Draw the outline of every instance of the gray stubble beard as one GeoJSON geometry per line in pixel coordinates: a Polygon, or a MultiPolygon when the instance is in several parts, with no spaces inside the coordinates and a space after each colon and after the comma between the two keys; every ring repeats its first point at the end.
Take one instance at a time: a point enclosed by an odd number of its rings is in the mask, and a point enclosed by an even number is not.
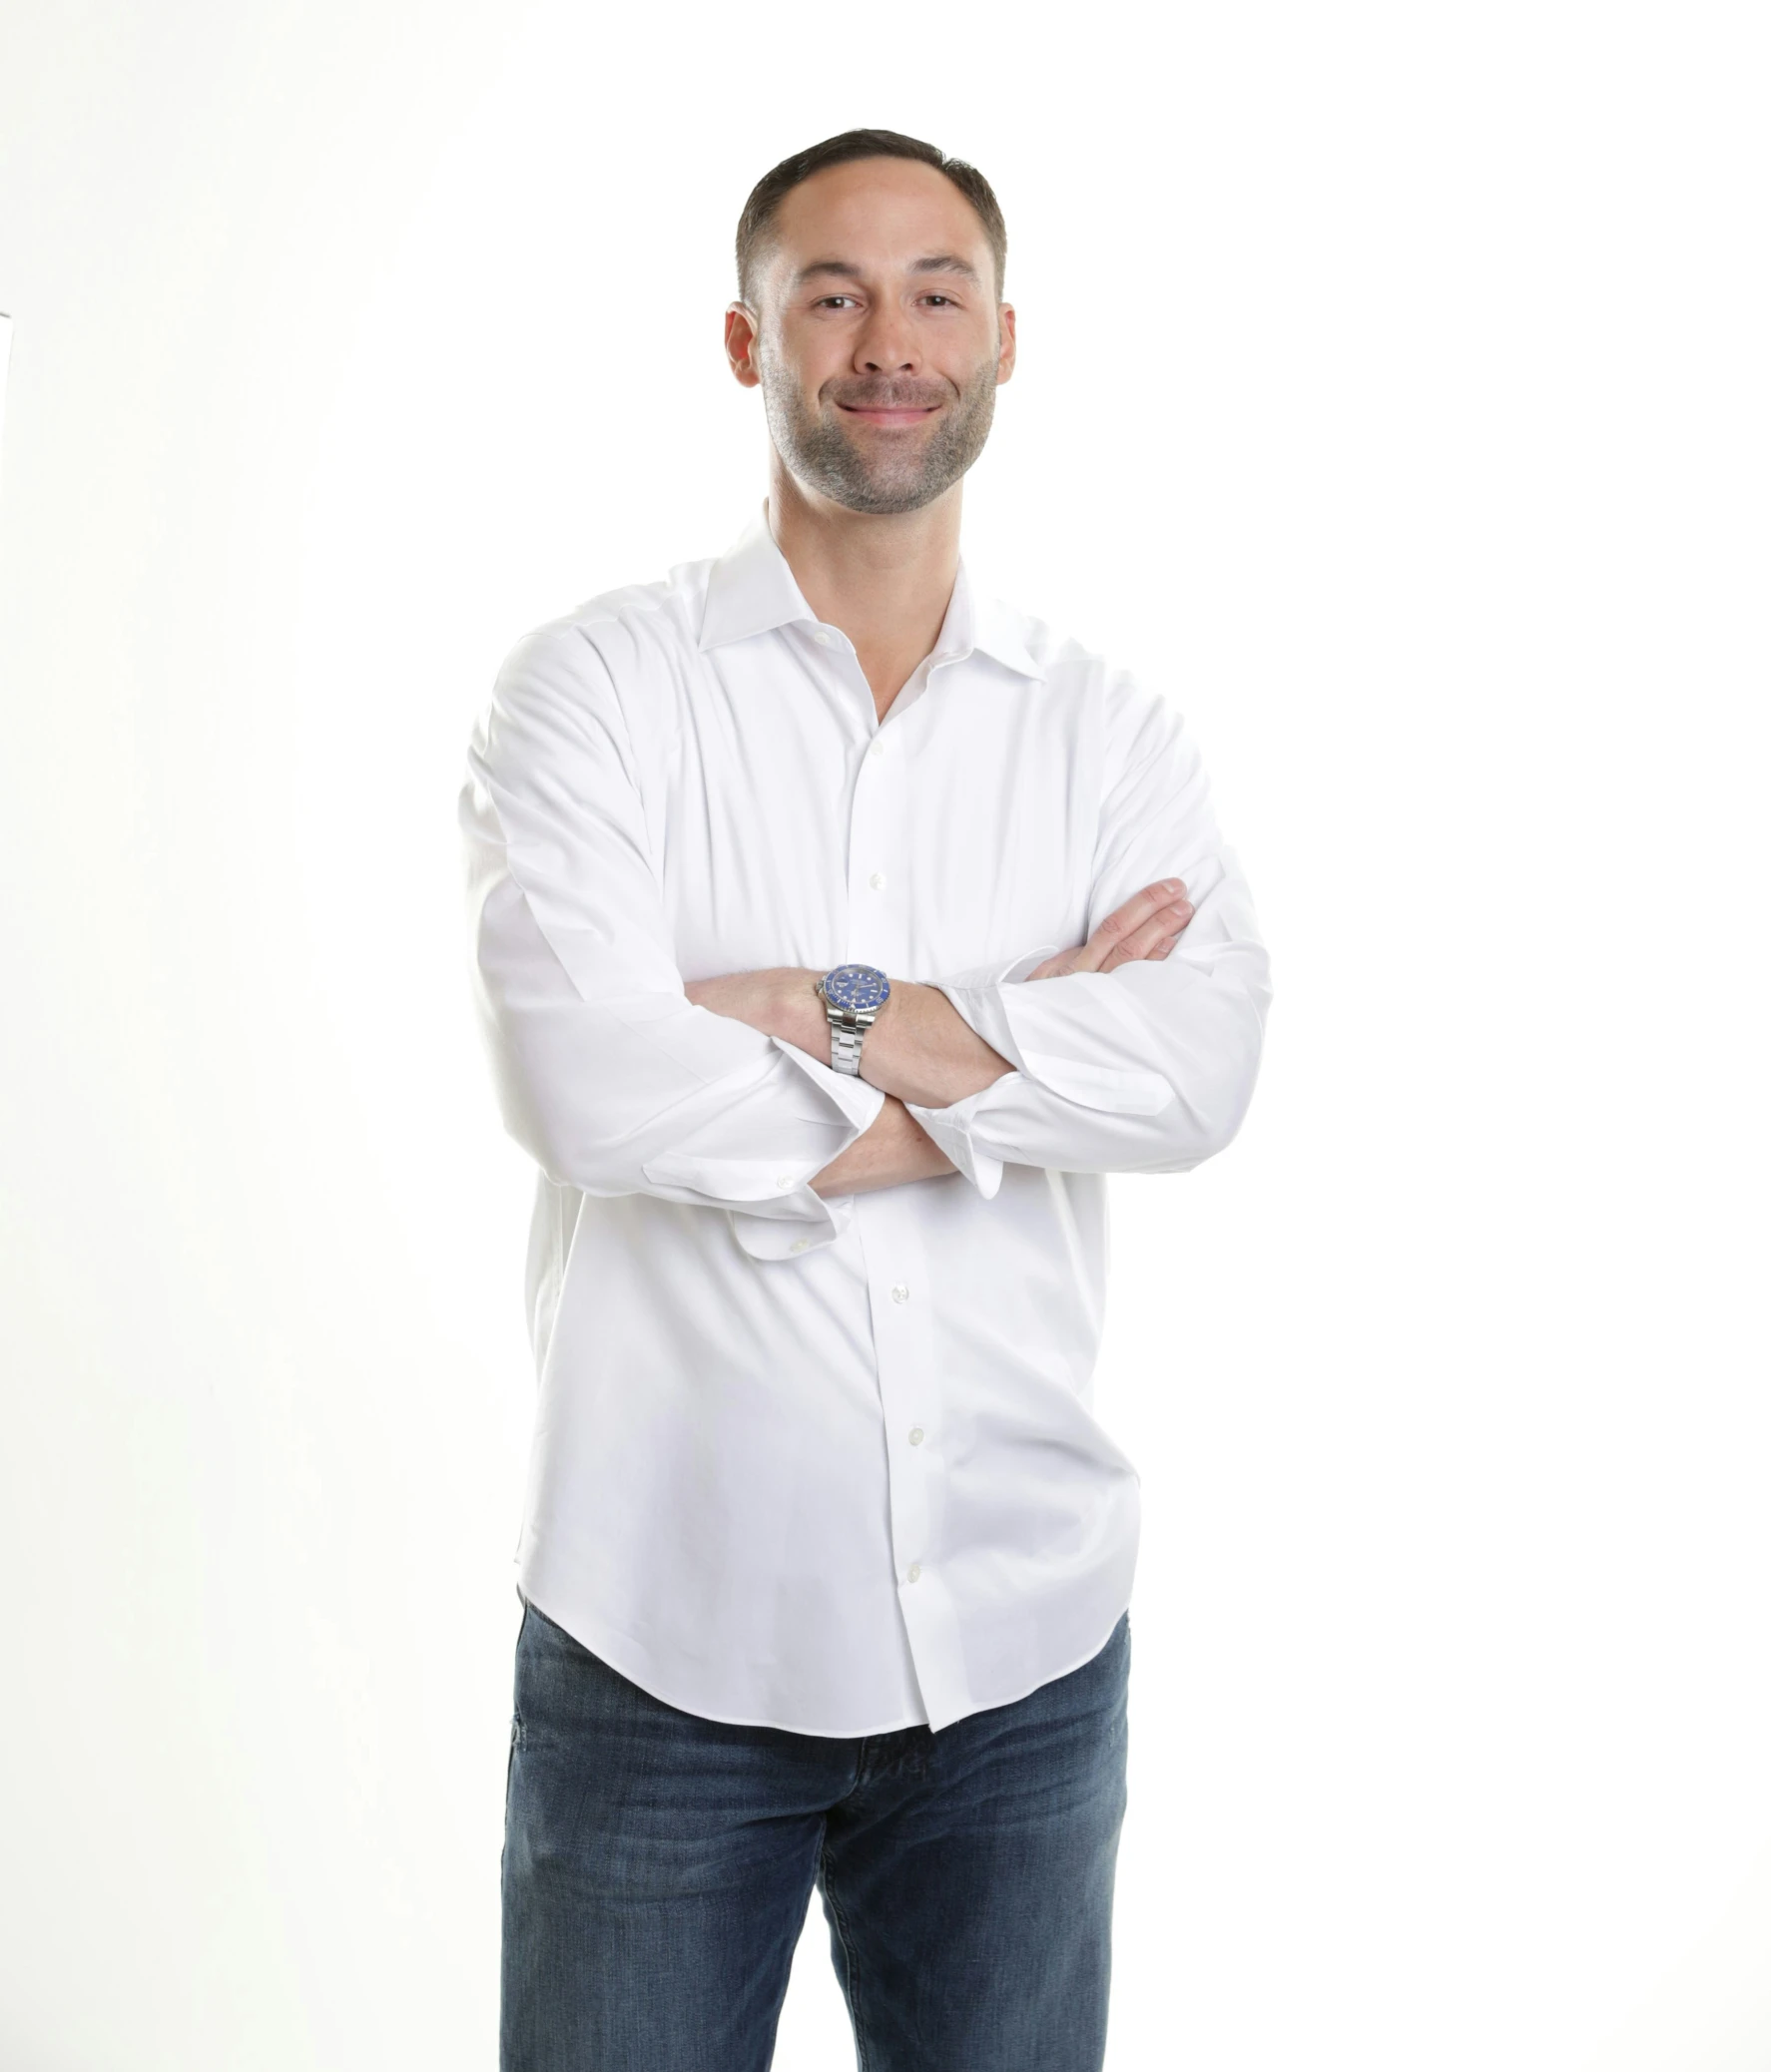
{"type": "Polygon", "coordinates": [[[981,452],[991,427],[997,382],[994,358],[985,362],[908,465],[871,467],[830,404],[828,414],[813,414],[804,407],[798,386],[766,358],[759,369],[769,430],[778,452],[793,474],[811,488],[852,510],[873,514],[894,514],[916,510],[935,500],[964,475],[981,452]]]}

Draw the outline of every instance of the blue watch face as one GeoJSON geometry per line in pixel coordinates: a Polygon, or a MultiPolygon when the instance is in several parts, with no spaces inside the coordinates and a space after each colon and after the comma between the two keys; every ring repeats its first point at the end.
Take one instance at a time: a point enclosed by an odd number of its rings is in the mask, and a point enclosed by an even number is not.
{"type": "Polygon", "coordinates": [[[880,1007],[888,998],[890,988],[886,973],[875,967],[858,963],[848,963],[837,967],[826,975],[823,982],[825,996],[838,1008],[851,1011],[864,1011],[880,1007]]]}

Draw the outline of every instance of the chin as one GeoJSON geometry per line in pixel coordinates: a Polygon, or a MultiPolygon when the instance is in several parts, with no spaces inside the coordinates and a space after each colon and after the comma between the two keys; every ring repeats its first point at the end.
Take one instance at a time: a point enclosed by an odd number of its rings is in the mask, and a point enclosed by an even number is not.
{"type": "Polygon", "coordinates": [[[873,485],[864,491],[847,485],[827,491],[832,497],[855,511],[875,515],[902,515],[924,508],[943,494],[947,485],[895,489],[887,485],[873,485]]]}

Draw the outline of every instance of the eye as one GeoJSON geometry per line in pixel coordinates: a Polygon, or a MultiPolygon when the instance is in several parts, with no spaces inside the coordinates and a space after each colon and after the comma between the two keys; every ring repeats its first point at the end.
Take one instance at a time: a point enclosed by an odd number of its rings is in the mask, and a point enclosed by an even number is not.
{"type": "Polygon", "coordinates": [[[946,306],[955,306],[953,299],[937,292],[924,297],[927,301],[946,306]]]}
{"type": "Polygon", "coordinates": [[[830,306],[840,302],[853,302],[856,298],[841,294],[836,294],[816,299],[814,307],[830,306]]]}

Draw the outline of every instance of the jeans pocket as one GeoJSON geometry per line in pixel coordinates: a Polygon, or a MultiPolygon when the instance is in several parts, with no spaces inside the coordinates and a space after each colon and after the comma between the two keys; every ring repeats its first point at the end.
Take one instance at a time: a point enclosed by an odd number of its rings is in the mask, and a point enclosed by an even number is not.
{"type": "Polygon", "coordinates": [[[514,1758],[522,1742],[522,1724],[520,1718],[512,1715],[507,1754],[507,1763],[504,1800],[506,1816],[508,1820],[512,1779],[514,1768],[514,1758]]]}

